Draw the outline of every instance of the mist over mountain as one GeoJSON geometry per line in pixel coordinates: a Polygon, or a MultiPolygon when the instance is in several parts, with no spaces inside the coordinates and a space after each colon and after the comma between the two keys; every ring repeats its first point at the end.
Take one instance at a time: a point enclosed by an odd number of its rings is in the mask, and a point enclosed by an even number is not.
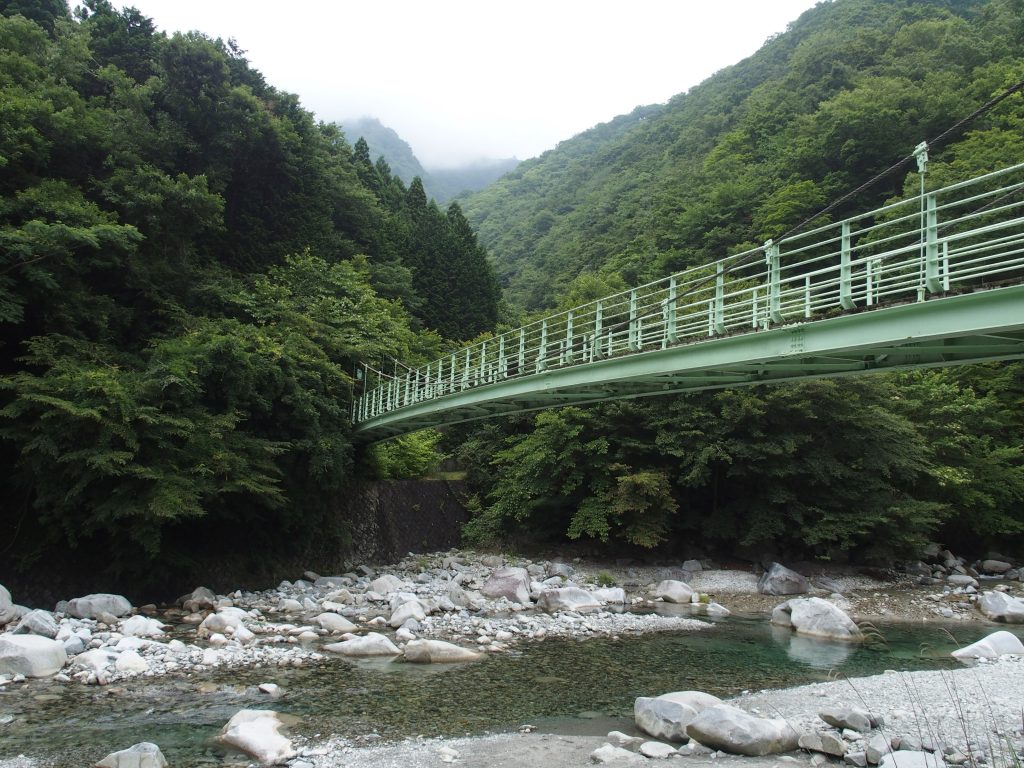
{"type": "Polygon", "coordinates": [[[482,189],[516,167],[520,161],[514,158],[500,159],[483,158],[455,167],[425,169],[410,146],[398,133],[374,117],[365,116],[357,119],[347,120],[339,124],[350,143],[354,144],[361,136],[367,142],[373,159],[383,156],[394,174],[408,184],[416,177],[421,178],[426,193],[441,206],[461,194],[482,189]]]}

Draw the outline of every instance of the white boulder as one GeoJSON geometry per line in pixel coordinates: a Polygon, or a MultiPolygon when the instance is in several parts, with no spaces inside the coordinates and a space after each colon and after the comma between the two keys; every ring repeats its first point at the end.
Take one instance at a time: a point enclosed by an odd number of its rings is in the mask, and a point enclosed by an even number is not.
{"type": "Polygon", "coordinates": [[[791,751],[797,748],[799,735],[785,719],[770,719],[757,717],[730,705],[721,704],[703,709],[688,725],[686,734],[705,746],[747,756],[760,756],[791,751]]]}
{"type": "Polygon", "coordinates": [[[98,619],[103,613],[118,617],[124,616],[131,612],[132,606],[125,596],[102,593],[97,593],[73,599],[68,604],[68,613],[74,617],[84,619],[98,619]]]}
{"type": "Polygon", "coordinates": [[[74,657],[71,662],[71,666],[82,670],[97,673],[104,673],[107,669],[115,664],[119,655],[104,648],[95,648],[84,652],[74,657]]]}
{"type": "Polygon", "coordinates": [[[771,623],[779,626],[790,627],[800,634],[818,638],[859,642],[864,639],[861,631],[848,615],[829,601],[815,597],[793,599],[779,605],[772,612],[771,623]]]}
{"type": "Polygon", "coordinates": [[[681,604],[688,604],[692,601],[693,590],[689,585],[684,582],[675,580],[663,580],[657,586],[654,593],[655,599],[660,598],[666,602],[681,604]]]}
{"type": "Polygon", "coordinates": [[[418,600],[414,599],[402,603],[393,611],[389,623],[393,628],[397,628],[401,626],[407,621],[411,619],[418,621],[423,621],[427,615],[422,604],[418,600]]]}
{"type": "Polygon", "coordinates": [[[484,658],[485,654],[447,642],[436,640],[421,640],[408,641],[404,651],[406,660],[415,663],[454,663],[476,661],[484,658]]]}
{"type": "Polygon", "coordinates": [[[819,718],[830,725],[841,730],[849,729],[863,733],[869,732],[875,724],[871,715],[868,711],[858,707],[848,706],[838,706],[822,709],[818,714],[819,718]]]}
{"type": "Polygon", "coordinates": [[[138,637],[154,637],[163,635],[163,624],[156,619],[150,618],[140,615],[136,615],[122,621],[120,627],[120,631],[122,635],[138,637]]]}
{"type": "Polygon", "coordinates": [[[246,612],[238,608],[230,607],[221,607],[214,613],[210,614],[202,621],[197,629],[197,633],[200,637],[218,633],[224,634],[227,629],[236,630],[242,626],[243,619],[247,617],[246,612]]]}
{"type": "Polygon", "coordinates": [[[646,763],[646,758],[628,750],[613,745],[609,743],[605,743],[600,747],[594,750],[590,756],[592,762],[600,764],[636,764],[638,765],[646,763]]]}
{"type": "Polygon", "coordinates": [[[656,741],[646,741],[639,747],[639,753],[646,757],[654,759],[665,759],[677,754],[676,748],[662,742],[656,741]]]}
{"type": "Polygon", "coordinates": [[[945,764],[941,757],[928,752],[908,750],[898,750],[889,752],[881,757],[879,764],[880,768],[945,768],[945,764]]]}
{"type": "Polygon", "coordinates": [[[13,630],[14,634],[32,634],[53,639],[57,637],[59,627],[52,614],[43,610],[31,610],[23,616],[13,630]]]}
{"type": "Polygon", "coordinates": [[[530,580],[528,572],[524,568],[512,567],[505,567],[494,570],[480,591],[485,597],[496,598],[504,597],[511,602],[519,603],[525,605],[530,604],[530,580]]]}
{"type": "Polygon", "coordinates": [[[602,603],[620,605],[626,603],[626,595],[624,590],[620,587],[596,588],[590,591],[591,595],[602,603]]]}
{"type": "Polygon", "coordinates": [[[324,612],[313,619],[312,623],[318,625],[325,630],[329,632],[352,632],[356,630],[357,626],[343,616],[332,612],[324,612]]]}
{"type": "Polygon", "coordinates": [[[601,602],[589,592],[578,587],[563,587],[554,589],[548,589],[542,592],[537,602],[538,607],[549,613],[555,613],[561,611],[589,611],[601,609],[601,602]]]}
{"type": "Polygon", "coordinates": [[[1004,630],[999,630],[972,644],[952,652],[952,656],[960,660],[983,658],[991,659],[1004,655],[1024,655],[1024,644],[1016,635],[1004,630]]]}
{"type": "Polygon", "coordinates": [[[979,609],[986,617],[995,621],[1006,623],[1024,623],[1024,600],[1009,595],[998,591],[984,591],[977,603],[979,609]]]}
{"type": "Polygon", "coordinates": [[[638,729],[658,739],[676,742],[685,742],[688,738],[686,728],[699,712],[706,708],[718,705],[722,703],[718,697],[699,691],[682,691],[669,693],[656,697],[638,697],[634,703],[634,719],[638,729]]]}
{"type": "Polygon", "coordinates": [[[31,634],[8,634],[0,636],[0,672],[13,675],[20,674],[30,677],[46,677],[57,673],[67,661],[67,654],[63,644],[53,639],[31,634]]]}
{"type": "Polygon", "coordinates": [[[376,593],[380,595],[385,595],[402,589],[404,585],[403,581],[395,576],[387,574],[377,578],[371,582],[368,587],[368,591],[376,593]]]}
{"type": "Polygon", "coordinates": [[[127,749],[112,753],[95,764],[94,768],[168,768],[168,763],[157,745],[149,742],[141,742],[127,749]]]}
{"type": "Polygon", "coordinates": [[[359,657],[394,656],[401,655],[400,651],[388,637],[378,633],[371,632],[364,636],[352,638],[344,641],[323,646],[323,650],[347,656],[359,657]]]}
{"type": "Polygon", "coordinates": [[[123,673],[136,674],[144,673],[149,670],[149,664],[136,650],[125,650],[118,655],[114,665],[116,670],[123,673]]]}
{"type": "Polygon", "coordinates": [[[213,591],[205,587],[201,586],[194,589],[192,593],[179,599],[185,611],[190,613],[205,609],[211,609],[217,607],[217,598],[213,591]]]}
{"type": "Polygon", "coordinates": [[[14,608],[11,596],[8,590],[2,585],[0,585],[0,627],[4,626],[15,618],[14,608]]]}
{"type": "Polygon", "coordinates": [[[276,711],[270,710],[241,710],[233,716],[220,732],[218,741],[255,758],[265,765],[273,765],[282,763],[297,755],[291,741],[278,731],[285,725],[276,711]]]}

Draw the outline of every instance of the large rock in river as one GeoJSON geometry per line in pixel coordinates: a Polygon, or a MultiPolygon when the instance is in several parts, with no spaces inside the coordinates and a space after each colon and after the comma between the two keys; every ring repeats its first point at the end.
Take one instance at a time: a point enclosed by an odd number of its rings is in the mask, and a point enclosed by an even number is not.
{"type": "Polygon", "coordinates": [[[265,765],[274,765],[283,763],[297,754],[290,740],[278,732],[284,724],[277,712],[270,710],[241,710],[233,716],[220,732],[218,741],[255,758],[265,765]]]}
{"type": "Polygon", "coordinates": [[[1024,655],[1024,644],[1016,635],[1004,630],[993,633],[970,645],[953,651],[951,655],[960,660],[965,660],[981,658],[991,659],[1004,655],[1024,655]]]}
{"type": "Polygon", "coordinates": [[[476,661],[484,658],[485,654],[444,641],[419,639],[410,641],[405,647],[405,657],[407,661],[415,663],[454,663],[476,661]]]}
{"type": "Polygon", "coordinates": [[[693,590],[689,585],[684,582],[676,580],[663,580],[657,586],[654,593],[655,599],[660,598],[666,602],[681,604],[687,604],[691,602],[693,590]]]}
{"type": "Polygon", "coordinates": [[[776,562],[772,564],[760,577],[757,584],[758,593],[775,596],[807,593],[810,588],[808,580],[800,574],[787,568],[776,562]]]}
{"type": "Polygon", "coordinates": [[[757,717],[730,705],[722,704],[702,710],[689,724],[686,732],[691,738],[708,747],[746,756],[760,756],[791,751],[797,748],[799,735],[784,719],[769,719],[757,717]]]}
{"type": "Polygon", "coordinates": [[[659,739],[676,742],[684,742],[688,740],[686,728],[696,715],[705,708],[722,704],[721,700],[713,695],[698,691],[683,691],[664,694],[657,697],[638,697],[634,704],[634,717],[636,725],[640,730],[659,739]]]}
{"type": "Polygon", "coordinates": [[[117,617],[121,617],[131,612],[132,606],[125,596],[101,593],[88,595],[71,600],[68,605],[68,611],[72,616],[82,619],[98,619],[101,613],[105,613],[117,617]]]}
{"type": "Polygon", "coordinates": [[[596,597],[589,592],[578,587],[562,587],[564,588],[548,589],[541,593],[537,603],[538,607],[550,613],[555,613],[561,611],[588,611],[600,609],[602,604],[596,597]]]}
{"type": "Polygon", "coordinates": [[[986,617],[995,621],[1007,623],[1024,623],[1024,600],[1006,594],[998,591],[985,591],[978,600],[977,604],[979,609],[986,617]]]}
{"type": "Polygon", "coordinates": [[[379,633],[371,632],[364,636],[351,638],[341,642],[323,646],[323,650],[351,657],[373,657],[396,656],[402,653],[390,639],[379,633]]]}
{"type": "Polygon", "coordinates": [[[168,763],[157,745],[149,742],[141,742],[127,749],[112,753],[95,764],[94,768],[168,768],[168,763]]]}
{"type": "Polygon", "coordinates": [[[781,626],[791,627],[799,634],[826,639],[860,642],[863,638],[861,631],[847,614],[830,602],[819,597],[793,599],[779,605],[772,612],[771,623],[781,626]]]}
{"type": "Polygon", "coordinates": [[[530,580],[528,572],[524,568],[512,567],[505,567],[494,570],[480,591],[485,597],[496,598],[504,597],[510,601],[526,605],[530,604],[530,580]]]}
{"type": "Polygon", "coordinates": [[[13,674],[21,674],[27,677],[47,677],[59,671],[67,661],[67,653],[62,643],[42,636],[27,634],[9,634],[0,636],[0,673],[13,674]]]}

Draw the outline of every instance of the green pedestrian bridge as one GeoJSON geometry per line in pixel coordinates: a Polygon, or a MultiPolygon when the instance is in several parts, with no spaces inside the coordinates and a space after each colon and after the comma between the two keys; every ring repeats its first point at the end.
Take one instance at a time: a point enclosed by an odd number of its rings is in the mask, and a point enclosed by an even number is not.
{"type": "Polygon", "coordinates": [[[562,312],[464,348],[400,376],[367,375],[364,393],[354,402],[352,417],[357,438],[371,443],[424,428],[556,406],[817,377],[1023,358],[1024,354],[1024,162],[834,222],[562,312]]]}

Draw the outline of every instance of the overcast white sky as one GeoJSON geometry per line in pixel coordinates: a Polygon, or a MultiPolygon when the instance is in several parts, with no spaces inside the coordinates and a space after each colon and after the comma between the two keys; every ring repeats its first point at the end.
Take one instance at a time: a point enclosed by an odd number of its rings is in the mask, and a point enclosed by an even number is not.
{"type": "Polygon", "coordinates": [[[483,157],[533,157],[580,132],[641,105],[661,103],[701,82],[713,73],[754,53],[768,37],[781,32],[815,0],[417,0],[292,0],[135,0],[119,4],[135,6],[166,32],[198,30],[212,37],[234,38],[273,87],[298,94],[304,106],[328,122],[371,114],[400,133],[427,168],[455,165],[483,157]]]}

